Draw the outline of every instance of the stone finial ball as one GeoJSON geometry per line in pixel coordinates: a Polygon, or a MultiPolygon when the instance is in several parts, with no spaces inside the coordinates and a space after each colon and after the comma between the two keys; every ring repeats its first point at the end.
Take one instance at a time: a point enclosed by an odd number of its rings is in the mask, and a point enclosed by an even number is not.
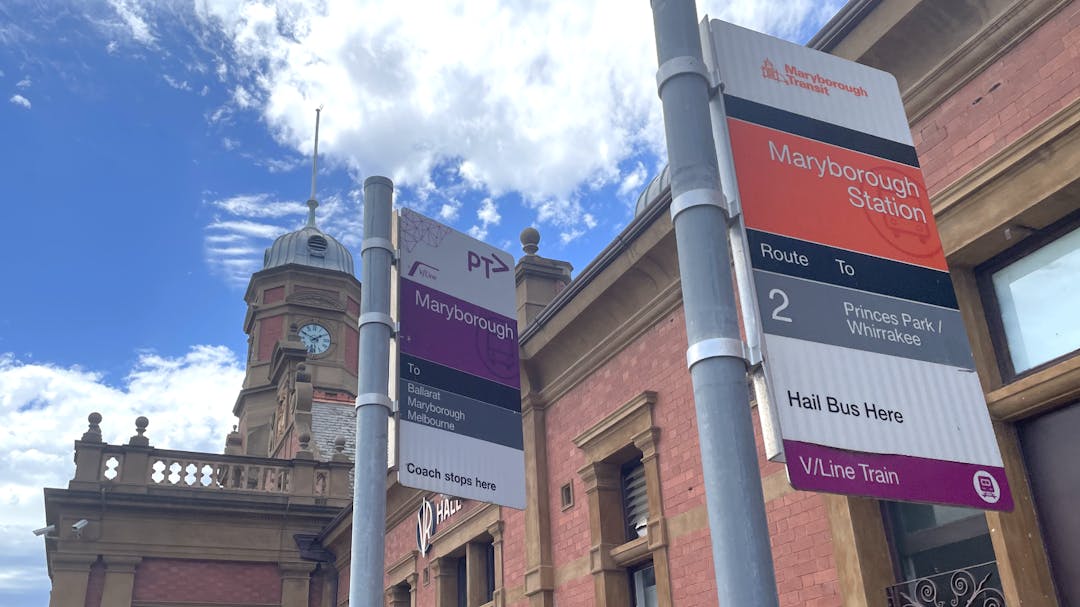
{"type": "Polygon", "coordinates": [[[97,412],[93,412],[87,416],[88,422],[95,425],[100,423],[103,418],[101,414],[97,412]]]}
{"type": "Polygon", "coordinates": [[[135,421],[136,428],[143,429],[148,428],[149,421],[147,417],[143,416],[139,416],[135,421]]]}
{"type": "Polygon", "coordinates": [[[540,233],[534,227],[530,226],[521,231],[520,238],[523,250],[527,254],[532,255],[536,253],[538,249],[538,245],[540,241],[540,233]]]}

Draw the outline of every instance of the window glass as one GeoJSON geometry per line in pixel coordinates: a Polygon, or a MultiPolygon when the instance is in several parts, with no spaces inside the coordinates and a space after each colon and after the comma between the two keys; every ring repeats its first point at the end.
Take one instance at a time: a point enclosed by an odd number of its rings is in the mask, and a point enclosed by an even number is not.
{"type": "Polygon", "coordinates": [[[991,278],[1014,372],[1020,373],[1080,348],[1080,323],[1075,320],[1076,311],[1080,309],[1080,228],[1070,232],[1026,256],[992,273],[991,278]]]}
{"type": "Polygon", "coordinates": [[[634,607],[656,607],[658,604],[654,565],[650,564],[637,569],[631,572],[631,582],[633,590],[634,603],[634,607]]]}
{"type": "Polygon", "coordinates": [[[995,557],[984,513],[980,510],[924,504],[885,502],[884,509],[901,580],[904,581],[965,568],[993,561],[995,557]]]}

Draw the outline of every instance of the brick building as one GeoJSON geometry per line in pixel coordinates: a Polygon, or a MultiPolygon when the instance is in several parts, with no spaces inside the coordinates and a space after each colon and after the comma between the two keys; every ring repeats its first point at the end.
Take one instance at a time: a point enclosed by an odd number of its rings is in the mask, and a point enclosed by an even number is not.
{"type": "MultiPolygon", "coordinates": [[[[1058,0],[963,2],[852,0],[813,38],[810,46],[889,71],[898,79],[1017,507],[1007,514],[792,491],[782,466],[759,458],[781,605],[886,605],[889,587],[930,605],[913,581],[945,601],[951,579],[966,575],[981,592],[963,596],[981,605],[998,595],[1009,605],[1080,605],[1080,524],[1071,511],[1080,493],[1075,434],[1080,428],[1080,330],[1070,314],[1080,302],[1080,177],[1080,3],[1058,0]]],[[[716,605],[716,599],[691,387],[685,364],[686,337],[666,175],[659,175],[641,195],[634,221],[572,281],[567,264],[537,255],[538,234],[526,229],[517,273],[528,506],[522,511],[421,493],[398,485],[393,467],[388,473],[385,580],[387,606],[716,605]],[[417,513],[427,499],[437,524],[424,553],[418,543],[417,513]]],[[[55,607],[82,605],[344,605],[347,601],[351,508],[348,497],[349,403],[355,394],[355,352],[349,345],[360,293],[346,251],[312,225],[284,242],[250,284],[245,329],[252,337],[250,369],[235,410],[241,421],[222,456],[150,448],[141,421],[129,445],[103,445],[96,417],[76,448],[77,473],[67,490],[46,489],[47,516],[59,537],[46,539],[55,607]],[[330,336],[327,348],[309,356],[304,331],[316,324],[330,336]],[[89,524],[77,534],[70,525],[84,518],[89,524]]],[[[313,327],[307,341],[323,339],[313,327]]]]}

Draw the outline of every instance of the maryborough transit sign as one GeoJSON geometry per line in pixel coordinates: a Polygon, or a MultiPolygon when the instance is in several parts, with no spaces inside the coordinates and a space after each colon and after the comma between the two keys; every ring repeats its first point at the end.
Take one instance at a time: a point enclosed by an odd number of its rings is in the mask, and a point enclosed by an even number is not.
{"type": "Polygon", "coordinates": [[[794,488],[1004,510],[1012,509],[1012,499],[960,314],[896,82],[887,73],[719,21],[710,23],[724,90],[723,95],[763,337],[764,364],[771,396],[777,408],[790,480],[794,488]]]}
{"type": "Polygon", "coordinates": [[[399,480],[403,485],[518,508],[525,506],[523,437],[521,424],[518,343],[515,303],[514,261],[511,255],[411,211],[401,211],[398,239],[400,252],[399,318],[399,480]]]}

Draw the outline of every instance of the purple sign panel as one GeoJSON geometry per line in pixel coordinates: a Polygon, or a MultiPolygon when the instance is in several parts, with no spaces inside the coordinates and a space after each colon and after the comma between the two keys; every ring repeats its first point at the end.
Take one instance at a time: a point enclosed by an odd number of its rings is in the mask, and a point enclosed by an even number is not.
{"type": "Polygon", "coordinates": [[[900,455],[848,451],[812,444],[793,441],[784,441],[789,477],[794,487],[805,490],[869,496],[886,499],[962,505],[982,509],[1011,510],[1014,504],[1008,487],[1004,468],[900,455]]]}
{"type": "Polygon", "coordinates": [[[402,353],[412,355],[479,377],[515,388],[520,388],[517,330],[516,321],[442,292],[404,278],[401,281],[399,312],[400,323],[399,346],[402,353]]]}

